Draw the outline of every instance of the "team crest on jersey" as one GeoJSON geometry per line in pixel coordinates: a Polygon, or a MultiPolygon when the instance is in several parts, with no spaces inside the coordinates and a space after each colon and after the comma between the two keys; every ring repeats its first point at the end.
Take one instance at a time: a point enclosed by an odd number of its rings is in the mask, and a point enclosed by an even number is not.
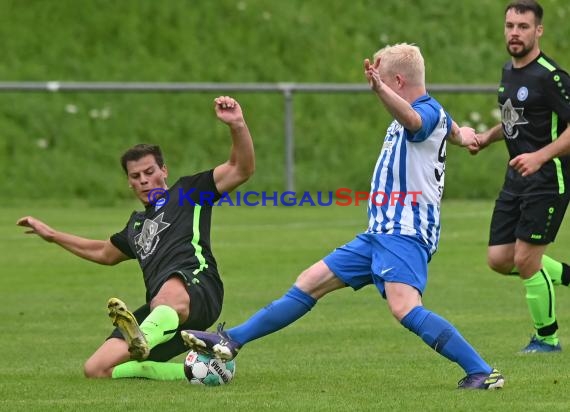
{"type": "Polygon", "coordinates": [[[521,102],[526,100],[528,96],[529,92],[527,88],[528,87],[523,86],[519,88],[517,92],[517,99],[521,102]]]}
{"type": "Polygon", "coordinates": [[[519,132],[516,126],[526,124],[529,122],[524,118],[524,108],[517,108],[513,106],[510,97],[501,107],[501,116],[503,127],[504,125],[505,137],[508,139],[513,139],[517,138],[519,132]]]}
{"type": "Polygon", "coordinates": [[[156,201],[154,209],[156,211],[166,204],[167,203],[167,199],[163,197],[161,198],[160,198],[156,201]]]}
{"type": "Polygon", "coordinates": [[[152,219],[145,219],[141,232],[141,233],[134,237],[134,241],[137,249],[136,251],[140,256],[143,261],[154,252],[160,240],[159,234],[171,225],[168,223],[163,221],[164,212],[152,219]]]}

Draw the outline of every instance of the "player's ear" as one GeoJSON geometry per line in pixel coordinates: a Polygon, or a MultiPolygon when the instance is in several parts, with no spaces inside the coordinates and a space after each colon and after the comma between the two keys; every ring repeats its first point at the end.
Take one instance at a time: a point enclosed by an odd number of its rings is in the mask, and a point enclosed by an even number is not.
{"type": "Polygon", "coordinates": [[[396,80],[397,84],[401,89],[404,85],[405,81],[403,76],[399,74],[396,74],[396,80]]]}
{"type": "Polygon", "coordinates": [[[538,25],[536,29],[536,31],[537,37],[541,37],[544,31],[544,29],[543,25],[538,25]]]}

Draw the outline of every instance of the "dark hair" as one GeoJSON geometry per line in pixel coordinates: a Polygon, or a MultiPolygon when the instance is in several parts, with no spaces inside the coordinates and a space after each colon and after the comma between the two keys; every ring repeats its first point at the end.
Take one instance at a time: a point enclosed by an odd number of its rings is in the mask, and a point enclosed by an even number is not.
{"type": "Polygon", "coordinates": [[[524,13],[530,10],[535,16],[535,21],[537,25],[541,24],[543,15],[543,9],[539,3],[534,0],[515,0],[510,2],[507,6],[505,10],[505,14],[511,9],[515,9],[519,13],[524,13]]]}
{"type": "Polygon", "coordinates": [[[127,168],[127,161],[136,161],[148,155],[154,156],[156,162],[161,169],[164,165],[164,162],[161,150],[158,145],[142,144],[137,144],[126,151],[121,157],[121,165],[126,174],[128,173],[127,168]]]}

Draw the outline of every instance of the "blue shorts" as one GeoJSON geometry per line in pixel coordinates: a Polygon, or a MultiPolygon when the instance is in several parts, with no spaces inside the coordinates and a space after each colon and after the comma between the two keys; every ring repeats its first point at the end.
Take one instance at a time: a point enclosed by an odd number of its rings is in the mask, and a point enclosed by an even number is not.
{"type": "Polygon", "coordinates": [[[385,298],[384,282],[395,282],[407,284],[417,289],[421,295],[426,287],[427,279],[427,267],[429,256],[426,248],[421,241],[411,236],[363,233],[356,236],[354,240],[336,249],[323,259],[332,272],[346,284],[356,290],[373,283],[385,298]]]}

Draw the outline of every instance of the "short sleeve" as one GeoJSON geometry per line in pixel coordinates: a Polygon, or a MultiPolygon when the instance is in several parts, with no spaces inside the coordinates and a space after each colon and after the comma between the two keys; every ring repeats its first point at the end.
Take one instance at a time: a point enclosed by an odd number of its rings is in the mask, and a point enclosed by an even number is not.
{"type": "Polygon", "coordinates": [[[207,171],[198,173],[190,176],[186,176],[179,179],[180,189],[184,191],[183,196],[191,199],[198,204],[211,203],[219,200],[221,196],[216,187],[213,176],[213,169],[207,171]]]}
{"type": "Polygon", "coordinates": [[[570,123],[570,76],[562,70],[555,70],[551,72],[545,85],[545,90],[553,110],[565,123],[570,123]]]}
{"type": "Polygon", "coordinates": [[[124,229],[120,232],[113,234],[110,238],[111,243],[116,247],[124,254],[130,258],[135,259],[136,257],[131,248],[128,241],[128,222],[124,229]]]}
{"type": "Polygon", "coordinates": [[[420,115],[422,124],[421,128],[415,132],[412,132],[406,129],[406,139],[413,142],[421,142],[427,139],[435,129],[439,122],[440,116],[439,108],[435,107],[435,106],[424,101],[422,101],[412,103],[412,108],[420,115]]]}

